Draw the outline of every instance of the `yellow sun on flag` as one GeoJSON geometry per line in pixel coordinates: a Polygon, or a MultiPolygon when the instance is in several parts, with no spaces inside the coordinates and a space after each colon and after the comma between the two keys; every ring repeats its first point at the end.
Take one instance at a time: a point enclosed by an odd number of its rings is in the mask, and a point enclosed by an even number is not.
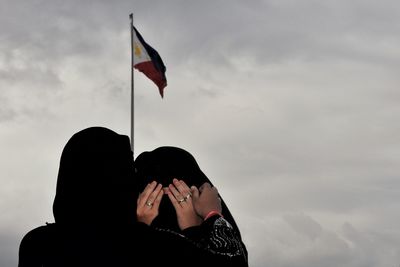
{"type": "Polygon", "coordinates": [[[141,48],[136,44],[135,43],[134,52],[137,57],[140,57],[142,53],[141,48]]]}

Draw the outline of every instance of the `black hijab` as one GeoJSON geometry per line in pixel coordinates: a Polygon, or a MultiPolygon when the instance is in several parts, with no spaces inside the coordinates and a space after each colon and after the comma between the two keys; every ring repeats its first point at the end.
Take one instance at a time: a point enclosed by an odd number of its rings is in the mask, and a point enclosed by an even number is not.
{"type": "Polygon", "coordinates": [[[141,255],[140,251],[136,251],[136,243],[140,243],[141,238],[135,232],[136,212],[136,204],[138,192],[134,178],[133,159],[130,147],[129,138],[102,127],[91,127],[83,130],[73,135],[66,145],[61,155],[56,192],[53,208],[55,223],[49,224],[35,228],[25,235],[20,245],[19,262],[19,267],[46,266],[52,267],[75,266],[133,266],[137,259],[134,255],[141,255]]]}
{"type": "MultiPolygon", "coordinates": [[[[172,179],[175,178],[184,180],[189,187],[193,185],[199,188],[204,182],[212,183],[200,168],[195,159],[190,153],[183,149],[169,146],[163,146],[149,152],[149,151],[141,153],[135,160],[135,169],[136,173],[135,178],[137,181],[141,190],[150,182],[154,180],[161,184],[165,187],[172,183],[172,179]]],[[[175,216],[171,216],[171,214],[176,214],[174,208],[167,197],[164,197],[160,205],[159,214],[153,222],[152,224],[157,227],[170,229],[179,232],[178,224],[175,216]]],[[[240,233],[233,217],[222,198],[222,213],[224,217],[235,229],[240,236],[240,233]]]]}
{"type": "Polygon", "coordinates": [[[130,147],[129,138],[102,127],[92,127],[83,130],[73,135],[66,145],[61,156],[55,199],[53,206],[53,212],[57,225],[64,226],[71,228],[87,225],[94,229],[104,229],[104,226],[127,226],[135,221],[136,211],[137,190],[134,182],[133,159],[130,147]]]}

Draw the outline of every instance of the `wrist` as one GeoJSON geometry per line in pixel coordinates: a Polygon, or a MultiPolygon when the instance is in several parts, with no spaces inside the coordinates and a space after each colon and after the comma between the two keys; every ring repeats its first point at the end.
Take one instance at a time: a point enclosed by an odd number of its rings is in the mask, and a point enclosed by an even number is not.
{"type": "Polygon", "coordinates": [[[149,226],[150,226],[153,220],[153,219],[146,217],[137,217],[137,221],[145,224],[149,226]]]}
{"type": "Polygon", "coordinates": [[[221,217],[223,217],[223,215],[221,214],[222,213],[216,210],[212,210],[208,212],[204,218],[204,221],[208,219],[213,216],[218,215],[221,217]]]}

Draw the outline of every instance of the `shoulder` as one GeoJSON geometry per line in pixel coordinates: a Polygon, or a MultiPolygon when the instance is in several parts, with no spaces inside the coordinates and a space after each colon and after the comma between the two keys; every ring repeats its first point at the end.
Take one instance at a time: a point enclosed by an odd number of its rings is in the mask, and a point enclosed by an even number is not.
{"type": "Polygon", "coordinates": [[[19,266],[37,266],[32,263],[38,262],[41,257],[45,246],[49,243],[49,239],[53,236],[55,229],[54,225],[49,224],[42,226],[38,227],[30,231],[22,238],[19,249],[19,266]]]}
{"type": "Polygon", "coordinates": [[[46,226],[41,226],[29,231],[23,238],[21,242],[21,246],[24,245],[35,244],[45,239],[49,234],[50,227],[46,226]]]}

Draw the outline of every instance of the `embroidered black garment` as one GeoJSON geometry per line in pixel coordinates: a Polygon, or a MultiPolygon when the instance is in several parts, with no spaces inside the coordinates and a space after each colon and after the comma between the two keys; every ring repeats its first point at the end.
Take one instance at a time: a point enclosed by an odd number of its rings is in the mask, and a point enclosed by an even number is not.
{"type": "MultiPolygon", "coordinates": [[[[175,213],[174,208],[168,198],[164,198],[160,205],[159,214],[153,222],[151,226],[161,232],[178,235],[186,238],[196,246],[206,251],[206,255],[213,254],[213,257],[227,264],[235,261],[236,265],[225,265],[228,266],[247,266],[247,249],[242,241],[239,229],[232,215],[222,197],[221,198],[222,210],[223,218],[212,218],[205,221],[200,227],[193,227],[180,231],[176,217],[170,215],[175,213]]],[[[200,168],[195,159],[190,153],[183,149],[175,147],[166,146],[147,152],[142,153],[135,159],[135,166],[136,178],[139,184],[139,187],[143,189],[145,185],[154,180],[166,186],[171,183],[173,178],[183,179],[189,186],[195,185],[199,187],[206,182],[213,184],[200,168]]]]}

